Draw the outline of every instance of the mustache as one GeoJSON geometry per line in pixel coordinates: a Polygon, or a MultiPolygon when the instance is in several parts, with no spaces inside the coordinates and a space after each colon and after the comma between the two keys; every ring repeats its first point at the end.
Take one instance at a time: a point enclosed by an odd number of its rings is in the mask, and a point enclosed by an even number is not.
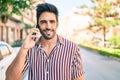
{"type": "Polygon", "coordinates": [[[42,31],[54,31],[54,29],[47,28],[42,31]]]}

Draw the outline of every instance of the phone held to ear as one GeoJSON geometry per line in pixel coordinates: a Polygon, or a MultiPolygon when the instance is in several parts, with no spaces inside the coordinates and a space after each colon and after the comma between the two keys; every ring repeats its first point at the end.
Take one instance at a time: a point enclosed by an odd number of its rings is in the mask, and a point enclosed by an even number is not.
{"type": "MultiPolygon", "coordinates": [[[[33,41],[36,41],[37,38],[35,37],[31,39],[35,40],[33,41]]],[[[36,26],[37,30],[39,26],[38,27],[38,23],[36,26]]],[[[32,35],[36,35],[35,31],[32,35]]]]}
{"type": "MultiPolygon", "coordinates": [[[[31,38],[35,41],[36,41],[36,37],[31,38]]],[[[35,31],[32,35],[36,35],[35,31]]]]}
{"type": "Polygon", "coordinates": [[[36,28],[39,28],[39,25],[37,23],[36,28]]]}

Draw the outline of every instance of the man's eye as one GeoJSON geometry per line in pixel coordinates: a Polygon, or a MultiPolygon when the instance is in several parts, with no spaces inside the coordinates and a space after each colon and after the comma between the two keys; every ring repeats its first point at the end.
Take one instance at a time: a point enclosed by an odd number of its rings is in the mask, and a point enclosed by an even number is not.
{"type": "MultiPolygon", "coordinates": [[[[44,20],[41,20],[40,23],[43,24],[47,24],[48,21],[44,20]]],[[[50,23],[53,24],[57,21],[54,20],[49,20],[50,23]]]]}
{"type": "Polygon", "coordinates": [[[50,20],[50,23],[55,23],[55,20],[50,20]]]}
{"type": "Polygon", "coordinates": [[[43,24],[48,22],[44,20],[41,20],[40,23],[43,24]]]}

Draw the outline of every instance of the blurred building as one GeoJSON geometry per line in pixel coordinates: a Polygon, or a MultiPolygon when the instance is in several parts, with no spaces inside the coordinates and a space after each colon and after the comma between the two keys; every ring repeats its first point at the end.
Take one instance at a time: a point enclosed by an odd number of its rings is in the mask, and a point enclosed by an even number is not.
{"type": "MultiPolygon", "coordinates": [[[[27,26],[25,25],[27,24],[33,26],[35,26],[36,18],[36,14],[35,10],[28,10],[24,12],[22,12],[22,17],[17,15],[13,15],[12,17],[9,17],[5,15],[2,16],[0,20],[0,41],[3,41],[8,43],[11,44],[15,41],[20,40],[22,40],[26,37],[27,33],[25,29],[23,27],[27,26]],[[23,18],[23,21],[21,21],[21,18],[23,18]]],[[[36,6],[38,4],[43,3],[46,1],[44,0],[38,0],[40,1],[36,1],[38,2],[34,4],[36,6]]],[[[37,0],[32,0],[35,1],[37,0]]]]}
{"type": "Polygon", "coordinates": [[[24,26],[24,23],[22,23],[18,20],[12,17],[9,17],[6,22],[5,22],[1,20],[0,23],[0,41],[3,41],[11,44],[15,41],[18,40],[23,39],[23,36],[19,34],[24,34],[22,33],[23,29],[20,27],[24,26]]]}

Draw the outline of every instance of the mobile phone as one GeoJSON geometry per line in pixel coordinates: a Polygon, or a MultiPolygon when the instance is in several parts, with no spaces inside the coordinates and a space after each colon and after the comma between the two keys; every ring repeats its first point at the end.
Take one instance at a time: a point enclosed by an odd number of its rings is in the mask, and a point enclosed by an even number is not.
{"type": "MultiPolygon", "coordinates": [[[[35,37],[31,39],[35,40],[33,41],[36,41],[36,37],[35,37]]],[[[35,31],[32,35],[36,35],[35,31]]]]}
{"type": "MultiPolygon", "coordinates": [[[[39,28],[39,25],[37,23],[36,28],[40,29],[39,28]]],[[[36,41],[36,38],[31,38],[35,41],[36,41]]],[[[35,31],[32,35],[36,35],[35,31]]]]}
{"type": "Polygon", "coordinates": [[[36,28],[39,28],[39,25],[37,23],[36,28]]]}

